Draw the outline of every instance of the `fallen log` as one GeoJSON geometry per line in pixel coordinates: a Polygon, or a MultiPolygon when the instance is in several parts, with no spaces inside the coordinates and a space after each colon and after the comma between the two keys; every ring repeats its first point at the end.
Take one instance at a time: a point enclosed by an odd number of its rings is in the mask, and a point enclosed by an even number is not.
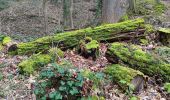
{"type": "Polygon", "coordinates": [[[170,47],[170,29],[166,28],[162,28],[158,30],[159,34],[159,39],[162,43],[162,44],[167,46],[170,47]]]}
{"type": "Polygon", "coordinates": [[[80,40],[84,39],[86,37],[90,37],[98,41],[113,41],[125,39],[132,39],[132,38],[144,36],[143,33],[144,35],[145,30],[142,29],[146,26],[144,26],[144,20],[142,19],[137,19],[133,20],[129,20],[124,22],[112,24],[108,24],[92,28],[81,29],[79,30],[68,32],[57,34],[53,36],[48,36],[41,38],[38,39],[34,41],[25,43],[21,43],[15,46],[16,49],[12,49],[15,48],[11,46],[8,51],[13,53],[16,54],[28,54],[37,53],[41,52],[46,51],[51,47],[55,45],[63,50],[77,46],[80,40]]]}
{"type": "Polygon", "coordinates": [[[108,49],[106,53],[106,57],[108,60],[109,61],[116,64],[118,63],[122,63],[122,62],[132,68],[140,71],[147,75],[152,76],[156,76],[163,81],[170,81],[170,64],[168,64],[159,58],[160,57],[155,56],[143,51],[142,50],[139,46],[133,45],[131,43],[131,45],[124,43],[117,43],[118,42],[111,44],[111,45],[108,49]]]}
{"type": "Polygon", "coordinates": [[[141,90],[144,89],[144,85],[146,85],[145,82],[146,84],[146,80],[144,74],[142,72],[135,70],[131,68],[126,67],[116,64],[112,64],[114,65],[111,65],[107,67],[106,68],[104,71],[104,72],[112,77],[113,82],[119,84],[119,87],[120,85],[122,89],[126,90],[129,86],[133,85],[133,91],[137,91],[136,92],[141,90]]]}
{"type": "Polygon", "coordinates": [[[12,40],[9,36],[1,35],[0,36],[0,50],[4,52],[7,52],[8,48],[12,46],[12,45],[16,45],[16,42],[12,41],[12,40]]]}

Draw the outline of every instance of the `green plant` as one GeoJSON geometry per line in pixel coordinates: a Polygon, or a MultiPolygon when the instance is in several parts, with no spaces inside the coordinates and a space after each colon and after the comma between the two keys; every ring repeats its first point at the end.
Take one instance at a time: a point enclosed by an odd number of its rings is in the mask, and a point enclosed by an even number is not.
{"type": "Polygon", "coordinates": [[[138,100],[138,98],[134,96],[129,99],[131,100],[138,100]]]}
{"type": "Polygon", "coordinates": [[[0,75],[0,82],[3,78],[3,76],[1,72],[0,75]]]}
{"type": "Polygon", "coordinates": [[[51,100],[60,100],[65,99],[74,100],[80,97],[81,97],[81,90],[83,86],[84,79],[80,72],[76,69],[69,69],[65,67],[60,66],[54,63],[52,63],[50,67],[50,68],[45,69],[41,71],[36,83],[35,82],[35,87],[34,92],[36,96],[37,99],[42,100],[50,99],[51,100]]]}
{"type": "Polygon", "coordinates": [[[124,80],[120,80],[119,82],[120,84],[128,86],[128,87],[125,92],[125,94],[131,97],[132,97],[132,95],[134,91],[135,88],[133,84],[129,83],[128,82],[124,80]]]}
{"type": "Polygon", "coordinates": [[[165,83],[164,86],[165,90],[169,93],[170,93],[170,83],[165,83]]]}
{"type": "Polygon", "coordinates": [[[93,80],[93,84],[92,88],[95,89],[100,87],[101,83],[104,79],[104,76],[105,74],[101,72],[91,72],[90,70],[86,69],[81,72],[83,76],[84,77],[90,80],[93,80]]]}

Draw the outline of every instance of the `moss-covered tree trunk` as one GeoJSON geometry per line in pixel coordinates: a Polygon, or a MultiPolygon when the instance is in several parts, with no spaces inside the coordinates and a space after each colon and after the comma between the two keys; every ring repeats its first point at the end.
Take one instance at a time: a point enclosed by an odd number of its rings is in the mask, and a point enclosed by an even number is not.
{"type": "Polygon", "coordinates": [[[104,71],[104,72],[112,77],[113,82],[118,83],[123,89],[127,89],[128,86],[132,84],[134,86],[133,90],[135,91],[139,91],[144,88],[145,83],[146,81],[144,77],[144,74],[142,72],[135,70],[131,68],[126,67],[116,64],[112,64],[114,65],[111,65],[107,67],[106,68],[104,71]]]}
{"type": "Polygon", "coordinates": [[[52,46],[57,46],[62,49],[66,49],[74,47],[78,45],[80,40],[84,39],[86,37],[90,37],[98,41],[113,41],[125,39],[131,39],[137,37],[143,37],[144,35],[145,30],[139,30],[143,28],[144,28],[144,20],[142,19],[136,19],[134,20],[129,20],[124,22],[112,24],[108,24],[92,28],[88,28],[74,31],[57,34],[53,36],[47,36],[36,40],[31,42],[23,43],[18,44],[15,50],[13,48],[9,48],[9,52],[14,52],[18,54],[25,54],[42,52],[47,50],[52,46]]]}
{"type": "Polygon", "coordinates": [[[106,57],[110,62],[114,63],[118,63],[122,62],[126,64],[130,67],[132,68],[140,71],[147,75],[152,76],[157,76],[164,81],[170,81],[170,64],[165,63],[164,61],[159,58],[148,53],[143,51],[142,50],[141,48],[135,45],[131,45],[124,43],[113,43],[108,49],[106,53],[106,57]]]}

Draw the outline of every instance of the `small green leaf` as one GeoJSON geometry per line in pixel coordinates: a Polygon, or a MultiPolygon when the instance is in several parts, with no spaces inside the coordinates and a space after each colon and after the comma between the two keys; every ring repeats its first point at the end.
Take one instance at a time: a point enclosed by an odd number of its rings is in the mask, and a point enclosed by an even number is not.
{"type": "Polygon", "coordinates": [[[67,84],[71,87],[72,86],[74,82],[72,81],[67,81],[67,84]]]}
{"type": "Polygon", "coordinates": [[[74,89],[70,90],[70,94],[73,95],[80,93],[79,92],[76,88],[72,88],[74,89]]]}
{"type": "Polygon", "coordinates": [[[34,92],[35,95],[38,95],[39,93],[39,89],[35,89],[34,92]]]}
{"type": "Polygon", "coordinates": [[[49,95],[49,97],[50,99],[54,99],[56,94],[56,92],[51,92],[49,95]]]}
{"type": "Polygon", "coordinates": [[[77,79],[77,80],[82,81],[83,79],[83,78],[79,73],[77,79]]]}
{"type": "Polygon", "coordinates": [[[76,81],[75,86],[79,86],[82,87],[83,83],[83,81],[79,82],[77,82],[76,81]]]}
{"type": "Polygon", "coordinates": [[[46,96],[44,96],[39,100],[46,100],[46,96]]]}
{"type": "Polygon", "coordinates": [[[165,83],[164,86],[165,90],[169,93],[170,93],[170,83],[165,83]]]}
{"type": "Polygon", "coordinates": [[[63,86],[60,86],[59,89],[61,91],[65,91],[67,88],[63,86]]]}
{"type": "Polygon", "coordinates": [[[3,78],[3,76],[1,72],[0,75],[0,82],[3,78]]]}
{"type": "Polygon", "coordinates": [[[127,82],[124,80],[123,80],[118,81],[122,84],[126,84],[127,82]]]}
{"type": "Polygon", "coordinates": [[[62,84],[60,85],[65,85],[65,82],[63,81],[59,82],[62,84]]]}
{"type": "Polygon", "coordinates": [[[62,100],[62,96],[58,91],[55,96],[55,100],[62,100]]]}
{"type": "Polygon", "coordinates": [[[42,82],[41,85],[44,89],[47,85],[47,82],[42,82]]]}
{"type": "Polygon", "coordinates": [[[131,97],[130,100],[138,100],[138,98],[136,97],[131,97]]]}

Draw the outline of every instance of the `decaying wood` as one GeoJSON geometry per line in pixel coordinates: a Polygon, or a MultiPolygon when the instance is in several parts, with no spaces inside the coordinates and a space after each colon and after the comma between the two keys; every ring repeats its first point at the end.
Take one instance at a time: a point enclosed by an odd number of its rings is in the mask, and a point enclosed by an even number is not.
{"type": "Polygon", "coordinates": [[[50,47],[55,46],[56,46],[62,49],[62,50],[70,48],[72,48],[78,45],[79,41],[85,38],[86,37],[90,37],[98,41],[116,41],[124,39],[131,39],[133,36],[133,38],[143,36],[142,34],[146,31],[144,30],[139,30],[144,28],[144,20],[142,19],[137,19],[133,20],[129,20],[124,22],[112,24],[108,24],[92,28],[88,28],[74,31],[57,34],[53,36],[48,36],[40,38],[34,41],[25,43],[21,43],[16,46],[17,49],[13,50],[14,49],[9,48],[9,52],[12,52],[16,54],[26,54],[42,52],[48,50],[50,47]],[[142,35],[137,35],[137,34],[141,34],[142,35]]]}
{"type": "Polygon", "coordinates": [[[133,91],[136,92],[140,91],[140,90],[144,89],[144,85],[146,85],[146,81],[145,77],[143,73],[137,70],[135,70],[131,68],[125,67],[127,66],[123,66],[116,64],[112,64],[114,65],[111,65],[107,67],[105,67],[107,68],[103,71],[107,74],[111,76],[112,76],[112,78],[113,82],[118,83],[120,87],[124,90],[126,90],[128,86],[129,87],[131,85],[135,86],[134,87],[133,91]]]}
{"type": "Polygon", "coordinates": [[[161,79],[163,81],[170,81],[170,64],[169,64],[165,62],[161,59],[158,57],[146,52],[142,51],[142,50],[139,46],[130,44],[122,43],[112,43],[110,47],[108,49],[106,53],[106,58],[112,63],[122,63],[122,62],[132,68],[140,71],[147,75],[152,76],[157,76],[157,79],[161,79]]]}

